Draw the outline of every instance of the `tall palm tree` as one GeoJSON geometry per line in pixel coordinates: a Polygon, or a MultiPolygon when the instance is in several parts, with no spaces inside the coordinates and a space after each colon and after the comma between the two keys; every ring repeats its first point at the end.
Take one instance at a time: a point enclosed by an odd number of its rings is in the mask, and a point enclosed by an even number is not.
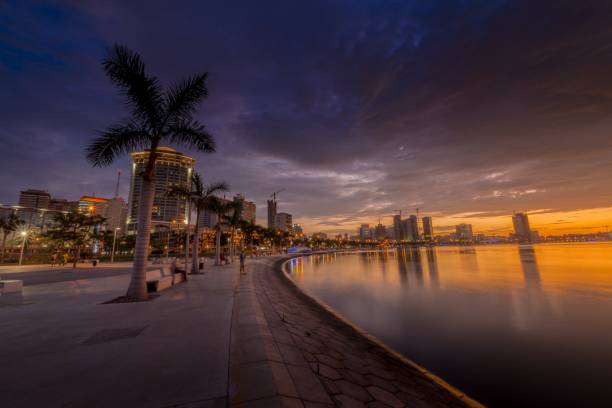
{"type": "Polygon", "coordinates": [[[212,183],[208,185],[204,185],[201,177],[198,173],[194,172],[191,178],[191,188],[188,189],[181,186],[176,186],[170,189],[168,194],[183,197],[191,202],[196,209],[196,219],[194,231],[194,235],[192,253],[192,274],[199,270],[198,253],[199,255],[200,215],[207,207],[208,203],[215,193],[222,191],[227,191],[229,188],[226,182],[220,182],[212,183]]]}
{"type": "Polygon", "coordinates": [[[6,241],[8,236],[9,235],[17,230],[21,226],[25,224],[15,213],[11,213],[6,219],[0,219],[0,229],[2,232],[2,240],[0,256],[0,262],[4,262],[6,241]]]}
{"type": "Polygon", "coordinates": [[[137,222],[138,227],[132,276],[126,296],[134,300],[146,300],[148,296],[146,286],[146,267],[150,237],[152,213],[155,190],[155,168],[158,147],[163,143],[184,145],[202,152],[215,152],[214,139],[193,116],[199,103],[208,95],[206,84],[207,74],[202,73],[194,75],[176,84],[169,89],[164,91],[157,78],[148,74],[140,55],[123,46],[115,45],[103,62],[104,71],[111,80],[127,98],[131,109],[131,117],[109,128],[98,136],[87,148],[87,157],[91,164],[98,167],[110,165],[119,155],[136,150],[148,149],[149,155],[144,171],[138,175],[142,180],[137,222]]]}
{"type": "Polygon", "coordinates": [[[228,224],[230,228],[229,258],[232,263],[235,253],[235,249],[234,242],[236,230],[241,227],[242,223],[243,203],[241,200],[236,200],[230,203],[230,214],[226,218],[228,224]]]}
{"type": "Polygon", "coordinates": [[[221,247],[222,224],[226,218],[226,213],[231,210],[232,203],[221,199],[215,196],[211,196],[207,201],[205,208],[209,211],[213,213],[217,216],[217,222],[215,226],[215,265],[220,265],[221,263],[220,257],[221,247]]]}

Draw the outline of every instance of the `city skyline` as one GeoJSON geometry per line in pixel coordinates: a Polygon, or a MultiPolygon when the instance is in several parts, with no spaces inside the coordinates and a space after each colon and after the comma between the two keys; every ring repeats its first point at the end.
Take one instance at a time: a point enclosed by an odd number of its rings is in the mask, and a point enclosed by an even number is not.
{"type": "MultiPolygon", "coordinates": [[[[612,221],[609,175],[612,171],[610,130],[612,126],[612,82],[606,69],[612,57],[607,45],[612,39],[607,24],[610,6],[595,3],[589,8],[567,2],[551,6],[529,2],[491,2],[485,5],[444,2],[345,5],[245,3],[240,14],[218,4],[199,13],[197,2],[167,9],[161,3],[149,2],[147,8],[120,2],[31,5],[26,2],[3,2],[0,12],[8,40],[0,45],[0,75],[8,80],[0,92],[0,146],[5,156],[1,165],[0,204],[17,204],[19,191],[30,188],[47,190],[54,196],[76,201],[81,195],[114,196],[117,170],[130,175],[129,157],[106,169],[91,169],[82,153],[88,140],[122,113],[120,98],[101,72],[99,64],[107,48],[118,40],[140,50],[164,83],[177,71],[209,70],[211,98],[198,114],[218,139],[218,155],[208,156],[193,154],[206,180],[226,179],[232,187],[232,194],[243,193],[257,204],[258,223],[265,224],[268,195],[284,187],[278,203],[306,232],[353,233],[361,223],[390,225],[395,210],[421,208],[423,216],[433,216],[435,233],[452,232],[457,224],[472,223],[475,231],[506,235],[512,231],[511,214],[516,211],[528,213],[533,227],[545,235],[604,230],[612,221]],[[169,28],[179,25],[195,34],[185,40],[177,29],[159,33],[153,26],[160,13],[166,16],[169,28]],[[261,31],[255,19],[283,34],[283,38],[261,31]],[[185,18],[192,14],[201,14],[203,21],[185,18]],[[317,32],[313,31],[311,19],[319,21],[317,32]]],[[[127,199],[129,186],[124,179],[119,194],[127,199]]]]}

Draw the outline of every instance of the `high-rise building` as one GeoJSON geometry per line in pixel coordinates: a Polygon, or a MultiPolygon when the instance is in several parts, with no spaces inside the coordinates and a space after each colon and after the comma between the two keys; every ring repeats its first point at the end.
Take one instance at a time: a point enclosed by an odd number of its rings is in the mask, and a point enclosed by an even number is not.
{"type": "Polygon", "coordinates": [[[249,221],[252,225],[256,224],[256,207],[255,203],[251,201],[247,201],[243,194],[238,194],[234,196],[234,201],[242,201],[243,207],[241,216],[242,220],[249,221]]]}
{"type": "Polygon", "coordinates": [[[106,218],[106,227],[109,231],[113,231],[118,228],[119,234],[123,235],[126,231],[127,216],[128,212],[128,207],[123,198],[119,197],[115,197],[107,201],[106,213],[103,218],[106,218]]]}
{"type": "Polygon", "coordinates": [[[434,235],[433,230],[432,217],[428,216],[426,216],[422,218],[423,230],[423,238],[426,240],[432,240],[434,235]]]}
{"type": "Polygon", "coordinates": [[[46,191],[42,190],[29,189],[20,192],[19,201],[19,206],[29,208],[48,209],[50,204],[51,198],[50,194],[46,191]]]}
{"type": "Polygon", "coordinates": [[[376,240],[382,241],[386,239],[386,227],[379,222],[379,223],[375,228],[375,230],[374,235],[376,240]]]}
{"type": "MultiPolygon", "coordinates": [[[[154,180],[155,187],[154,202],[152,212],[152,228],[163,225],[171,228],[172,222],[179,223],[186,219],[188,210],[185,199],[168,195],[167,192],[174,186],[182,186],[188,189],[195,161],[194,159],[168,147],[158,147],[154,180]]],[[[142,178],[140,174],[144,172],[149,156],[149,151],[131,152],[132,166],[127,227],[129,232],[137,231],[138,212],[140,201],[142,178]]]]}
{"type": "Polygon", "coordinates": [[[523,213],[515,213],[512,218],[514,227],[515,235],[520,242],[531,242],[531,231],[527,214],[523,213]]]}
{"type": "Polygon", "coordinates": [[[267,200],[267,220],[268,228],[271,229],[275,229],[276,227],[277,204],[278,203],[274,200],[267,200]]]}
{"type": "Polygon", "coordinates": [[[69,201],[65,199],[61,199],[51,198],[49,205],[49,209],[51,210],[65,212],[73,212],[78,210],[79,206],[79,201],[69,201]]]}
{"type": "Polygon", "coordinates": [[[410,224],[410,230],[409,234],[412,238],[413,241],[419,240],[420,237],[418,223],[418,219],[416,215],[411,215],[409,216],[410,224]]]}
{"type": "Polygon", "coordinates": [[[100,197],[90,196],[81,196],[79,201],[78,208],[79,212],[84,214],[95,215],[99,215],[104,217],[107,211],[108,203],[109,199],[104,198],[100,197]]]}
{"type": "Polygon", "coordinates": [[[359,227],[358,231],[359,239],[362,241],[370,240],[372,238],[371,235],[371,229],[369,225],[370,224],[363,224],[359,227]]]}
{"type": "Polygon", "coordinates": [[[393,218],[393,224],[394,238],[396,242],[400,241],[404,238],[402,232],[402,225],[401,214],[399,215],[394,215],[393,218]]]}
{"type": "Polygon", "coordinates": [[[471,241],[473,240],[473,236],[472,225],[463,223],[456,226],[456,237],[458,240],[467,241],[471,241]]]}
{"type": "Polygon", "coordinates": [[[301,237],[304,235],[302,227],[298,224],[293,224],[293,232],[296,237],[301,237]]]}
{"type": "Polygon", "coordinates": [[[292,215],[287,213],[281,212],[276,214],[276,229],[277,229],[281,231],[291,233],[292,231],[293,226],[292,215]]]}
{"type": "MultiPolygon", "coordinates": [[[[218,215],[207,210],[203,210],[200,214],[200,218],[199,223],[200,226],[206,228],[212,228],[216,227],[218,220],[218,215]]],[[[217,197],[224,204],[229,204],[230,201],[224,198],[217,197]]],[[[229,216],[231,215],[231,210],[224,215],[229,216]]]]}

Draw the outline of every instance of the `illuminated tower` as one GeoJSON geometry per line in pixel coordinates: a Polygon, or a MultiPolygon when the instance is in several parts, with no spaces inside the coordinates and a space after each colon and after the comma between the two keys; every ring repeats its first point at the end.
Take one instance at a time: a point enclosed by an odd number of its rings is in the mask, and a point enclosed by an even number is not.
{"type": "Polygon", "coordinates": [[[422,218],[423,230],[423,236],[425,240],[431,240],[433,237],[433,230],[432,217],[428,216],[422,218]]]}
{"type": "Polygon", "coordinates": [[[516,237],[521,242],[527,243],[531,241],[531,232],[528,218],[527,214],[523,213],[515,213],[512,218],[516,237]]]}
{"type": "MultiPolygon", "coordinates": [[[[186,219],[188,210],[185,199],[178,197],[170,197],[167,193],[172,186],[182,186],[189,189],[190,180],[195,162],[194,159],[168,147],[158,147],[155,171],[155,191],[152,215],[152,227],[161,226],[171,227],[172,222],[181,223],[186,219]]],[[[131,178],[129,198],[129,207],[127,225],[128,232],[133,233],[137,232],[137,223],[142,181],[140,174],[144,172],[149,155],[148,151],[131,153],[132,161],[131,178]]]]}

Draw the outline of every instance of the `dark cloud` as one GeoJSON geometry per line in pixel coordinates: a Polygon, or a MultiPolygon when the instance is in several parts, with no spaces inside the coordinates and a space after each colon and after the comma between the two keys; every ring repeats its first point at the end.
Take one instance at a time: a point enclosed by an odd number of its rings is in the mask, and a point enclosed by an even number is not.
{"type": "Polygon", "coordinates": [[[509,215],[514,209],[574,209],[610,206],[612,103],[612,27],[612,6],[602,1],[517,2],[501,1],[373,1],[343,1],[202,3],[197,1],[174,3],[151,1],[5,2],[0,5],[0,147],[2,151],[0,202],[14,203],[21,188],[47,188],[55,195],[73,198],[86,193],[111,194],[117,168],[128,169],[126,157],[110,169],[91,169],[83,158],[83,149],[96,132],[126,115],[121,99],[103,75],[99,63],[107,48],[117,41],[140,51],[150,68],[166,84],[188,73],[205,70],[210,73],[210,96],[198,114],[217,136],[220,151],[215,155],[197,155],[198,165],[210,180],[223,179],[256,200],[261,210],[269,194],[283,186],[282,208],[321,227],[337,227],[392,214],[395,209],[419,207],[436,214],[476,213],[509,215]]]}

